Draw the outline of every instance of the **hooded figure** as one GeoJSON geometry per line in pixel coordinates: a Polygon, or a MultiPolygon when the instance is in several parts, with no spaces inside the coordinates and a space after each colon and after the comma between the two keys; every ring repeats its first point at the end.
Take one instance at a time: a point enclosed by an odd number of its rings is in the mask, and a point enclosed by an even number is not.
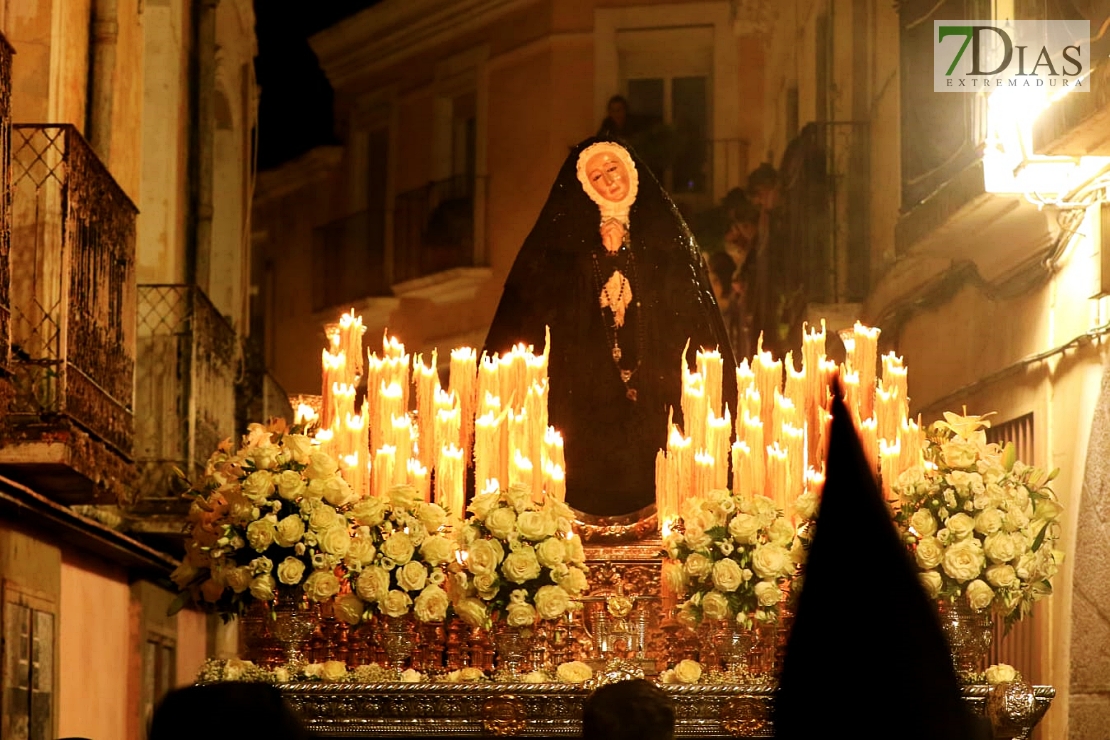
{"type": "Polygon", "coordinates": [[[973,715],[963,700],[948,647],[932,603],[920,583],[917,571],[897,534],[838,388],[833,400],[826,482],[793,627],[788,642],[773,718],[777,740],[819,737],[840,726],[858,740],[967,740],[992,737],[990,728],[973,715]],[[853,588],[845,574],[854,570],[860,583],[853,588]]]}
{"type": "Polygon", "coordinates": [[[724,400],[735,413],[734,359],[696,242],[674,205],[645,165],[623,145],[605,138],[591,138],[573,148],[562,168],[536,224],[524,243],[510,273],[484,346],[487,353],[501,354],[520,342],[542,348],[547,326],[551,332],[549,420],[564,435],[568,504],[595,517],[631,514],[653,504],[655,456],[666,445],[668,412],[680,415],[683,351],[689,341],[687,360],[692,366],[698,348],[719,349],[724,361],[724,400]]]}

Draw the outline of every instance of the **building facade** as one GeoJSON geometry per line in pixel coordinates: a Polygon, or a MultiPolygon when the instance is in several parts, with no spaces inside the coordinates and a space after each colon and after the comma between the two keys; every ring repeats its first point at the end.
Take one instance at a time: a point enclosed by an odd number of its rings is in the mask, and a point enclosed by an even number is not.
{"type": "Polygon", "coordinates": [[[663,150],[669,134],[688,144],[686,152],[663,162],[660,172],[681,208],[692,213],[711,205],[743,181],[761,157],[749,149],[761,136],[761,48],[733,2],[623,2],[535,0],[385,1],[318,34],[310,40],[334,89],[341,146],[319,148],[282,167],[260,174],[254,205],[255,276],[266,333],[266,362],[278,381],[292,393],[319,393],[319,355],[324,325],[352,307],[364,317],[370,338],[388,329],[415,351],[481,345],[511,264],[533,224],[569,148],[597,131],[611,95],[624,95],[634,111],[657,124],[663,150]]]}
{"type": "Polygon", "coordinates": [[[997,633],[993,659],[1014,664],[1029,680],[1055,685],[1058,696],[1038,731],[1041,737],[1101,738],[1110,708],[1110,661],[1106,653],[1110,596],[1104,575],[1108,561],[1105,487],[1107,315],[1104,227],[1106,148],[1104,139],[1106,50],[1095,40],[1091,91],[1054,101],[1048,96],[1014,100],[998,93],[940,94],[932,92],[933,19],[1090,19],[1093,35],[1110,14],[1109,4],[933,1],[764,3],[763,25],[767,52],[764,144],[780,167],[784,221],[812,216],[800,206],[807,180],[789,166],[812,142],[824,183],[830,226],[822,236],[839,306],[809,305],[811,319],[827,312],[881,327],[883,351],[896,350],[910,369],[911,411],[932,422],[944,411],[994,412],[991,439],[1015,441],[1021,459],[1060,473],[1053,485],[1067,511],[1061,540],[1067,556],[1051,597],[1004,639],[997,633]]]}
{"type": "Polygon", "coordinates": [[[195,473],[219,440],[235,434],[236,394],[248,328],[249,226],[256,105],[254,16],[250,0],[13,0],[0,7],[1,56],[0,219],[0,563],[4,668],[0,676],[0,737],[47,740],[61,736],[142,738],[154,704],[168,688],[192,682],[206,657],[224,649],[225,634],[203,614],[189,610],[166,616],[175,593],[168,579],[180,551],[182,475],[195,473]]]}

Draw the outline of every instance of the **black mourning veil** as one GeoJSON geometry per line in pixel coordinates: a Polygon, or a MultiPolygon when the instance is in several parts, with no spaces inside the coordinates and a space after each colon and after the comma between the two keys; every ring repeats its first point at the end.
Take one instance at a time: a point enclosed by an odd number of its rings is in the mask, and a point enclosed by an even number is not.
{"type": "Polygon", "coordinates": [[[549,421],[564,434],[568,504],[596,517],[634,513],[653,503],[655,454],[666,444],[668,411],[673,407],[676,421],[680,420],[681,356],[689,339],[688,363],[693,366],[697,348],[719,349],[724,360],[724,400],[735,415],[735,362],[699,251],[688,227],[671,200],[641,160],[629,150],[638,175],[638,194],[629,212],[629,244],[616,255],[607,254],[601,244],[599,208],[585,192],[577,174],[579,154],[590,145],[611,139],[590,137],[569,153],[533,230],[526,239],[511,270],[484,346],[487,353],[500,354],[521,342],[543,348],[546,326],[551,330],[549,421]],[[614,329],[613,314],[599,305],[600,285],[617,268],[630,279],[633,296],[622,327],[614,329]],[[622,350],[620,367],[634,371],[626,388],[613,357],[613,331],[622,350]]]}

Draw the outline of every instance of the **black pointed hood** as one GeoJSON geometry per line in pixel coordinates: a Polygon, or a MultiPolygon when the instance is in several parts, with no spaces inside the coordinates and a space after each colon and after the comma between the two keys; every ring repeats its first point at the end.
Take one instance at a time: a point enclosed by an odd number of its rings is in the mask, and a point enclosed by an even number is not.
{"type": "Polygon", "coordinates": [[[939,621],[880,493],[848,411],[838,391],[833,403],[825,488],[775,704],[774,723],[778,740],[813,738],[841,730],[857,740],[961,740],[978,737],[981,729],[964,701],[939,621]]]}

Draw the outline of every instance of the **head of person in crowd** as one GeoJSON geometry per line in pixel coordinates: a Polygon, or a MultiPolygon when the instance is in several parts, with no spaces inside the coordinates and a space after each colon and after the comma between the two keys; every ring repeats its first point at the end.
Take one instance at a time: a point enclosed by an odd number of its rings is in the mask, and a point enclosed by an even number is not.
{"type": "Polygon", "coordinates": [[[245,738],[264,737],[268,740],[311,740],[312,735],[288,706],[279,690],[272,686],[259,683],[229,682],[189,686],[169,692],[156,709],[151,722],[148,740],[241,740],[245,738]]]}
{"type": "Polygon", "coordinates": [[[709,275],[710,284],[719,307],[723,310],[727,307],[733,291],[733,279],[737,266],[732,257],[725,251],[716,251],[705,254],[706,264],[709,275]]]}
{"type": "Polygon", "coordinates": [[[779,188],[779,177],[777,172],[771,164],[765,162],[749,175],[747,193],[752,202],[762,210],[770,210],[775,207],[779,188]]]}
{"type": "Polygon", "coordinates": [[[675,711],[670,697],[656,685],[641,678],[604,685],[587,698],[583,711],[582,740],[673,740],[675,731],[675,711]]]}

